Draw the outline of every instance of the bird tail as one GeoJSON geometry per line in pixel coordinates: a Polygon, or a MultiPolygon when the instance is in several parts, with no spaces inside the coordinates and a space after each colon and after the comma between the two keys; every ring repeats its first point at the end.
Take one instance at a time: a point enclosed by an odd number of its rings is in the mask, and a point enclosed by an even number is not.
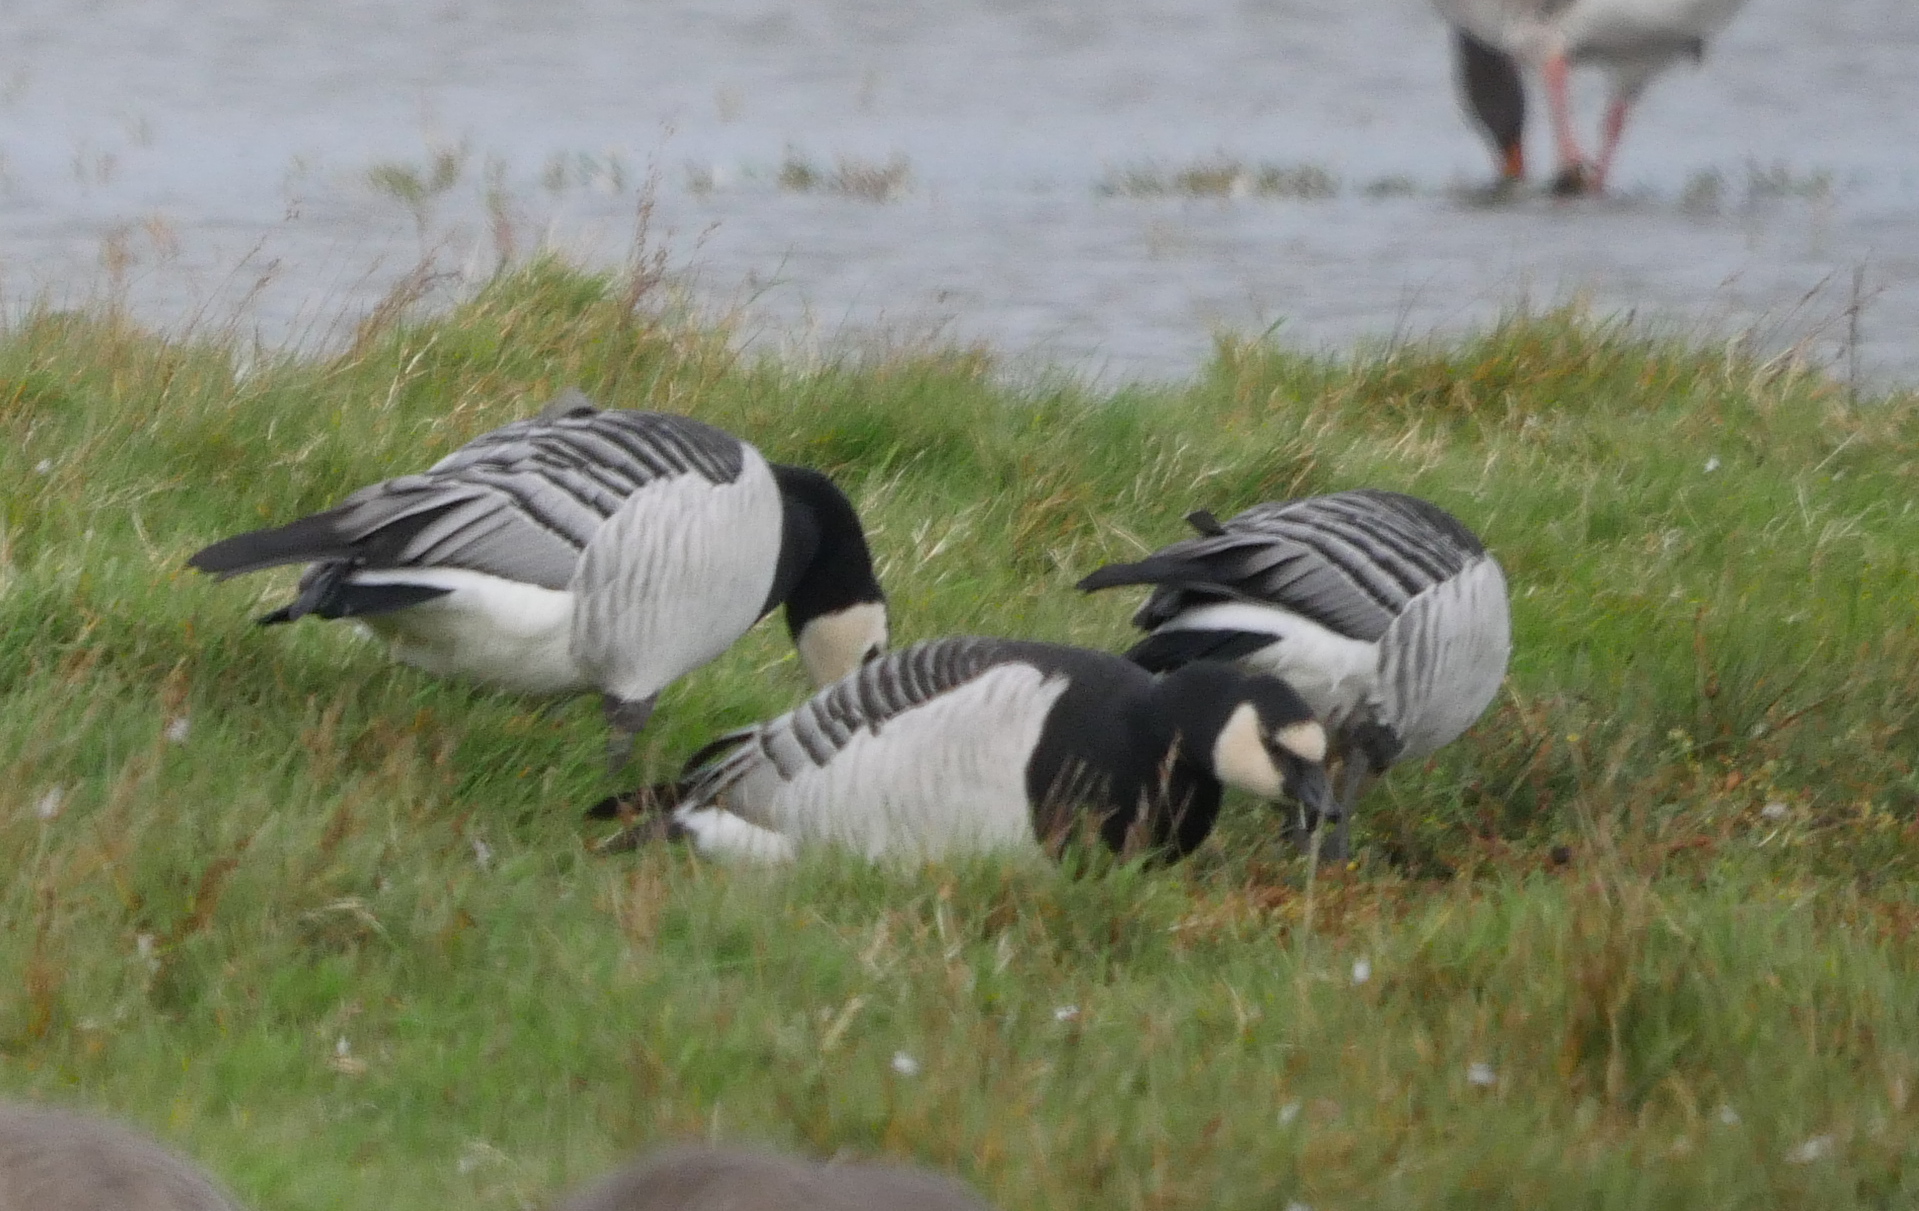
{"type": "Polygon", "coordinates": [[[450,589],[436,586],[400,583],[360,583],[349,578],[358,565],[352,561],[336,559],[314,564],[301,579],[298,594],[294,601],[256,619],[256,624],[264,626],[293,622],[309,614],[331,619],[371,616],[405,609],[448,594],[450,589]]]}
{"type": "Polygon", "coordinates": [[[1235,630],[1168,629],[1151,634],[1126,653],[1126,658],[1149,672],[1164,673],[1201,660],[1232,662],[1258,651],[1278,641],[1278,637],[1269,633],[1235,630]]]}
{"type": "Polygon", "coordinates": [[[352,506],[344,506],[298,519],[285,525],[257,530],[230,537],[201,549],[188,559],[189,567],[224,578],[289,564],[349,559],[355,555],[355,541],[341,528],[342,515],[352,506]]]}
{"type": "Polygon", "coordinates": [[[1156,554],[1138,562],[1105,565],[1080,580],[1076,586],[1080,591],[1089,593],[1108,588],[1129,585],[1180,583],[1195,579],[1208,579],[1202,573],[1197,575],[1193,561],[1181,555],[1156,554]]]}
{"type": "Polygon", "coordinates": [[[724,734],[695,751],[686,761],[679,779],[604,798],[587,809],[586,817],[597,819],[617,819],[628,815],[671,814],[704,806],[718,793],[737,778],[744,754],[741,750],[757,733],[756,728],[746,728],[724,734]]]}
{"type": "Polygon", "coordinates": [[[338,506],[282,525],[243,533],[203,548],[188,559],[188,565],[222,579],[287,564],[349,561],[357,565],[378,567],[398,560],[409,543],[435,521],[469,501],[473,493],[378,497],[373,500],[350,500],[338,506]]]}

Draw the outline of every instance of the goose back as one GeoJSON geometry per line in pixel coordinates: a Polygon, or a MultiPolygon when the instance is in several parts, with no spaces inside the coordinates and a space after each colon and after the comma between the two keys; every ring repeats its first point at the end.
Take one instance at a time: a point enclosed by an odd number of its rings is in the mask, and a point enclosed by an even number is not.
{"type": "Polygon", "coordinates": [[[241,1211],[241,1206],[195,1166],[130,1128],[92,1116],[0,1101],[0,1211],[241,1211]]]}

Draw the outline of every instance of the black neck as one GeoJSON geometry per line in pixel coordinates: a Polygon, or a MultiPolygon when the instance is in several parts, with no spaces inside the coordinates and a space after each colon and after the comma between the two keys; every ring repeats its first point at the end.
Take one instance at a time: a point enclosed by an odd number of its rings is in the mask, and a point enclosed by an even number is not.
{"type": "Polygon", "coordinates": [[[1047,735],[1027,768],[1028,793],[1037,810],[1034,829],[1044,844],[1081,839],[1083,828],[1095,833],[1102,844],[1115,852],[1130,853],[1142,847],[1167,860],[1177,860],[1198,846],[1210,834],[1219,810],[1222,788],[1205,763],[1206,752],[1196,761],[1175,720],[1158,699],[1158,686],[1138,669],[1106,660],[1080,659],[1069,670],[1075,685],[1058,703],[1048,723],[1047,735]],[[1097,780],[1090,771],[1104,771],[1097,780]]]}
{"type": "Polygon", "coordinates": [[[859,604],[884,602],[884,595],[877,581],[863,529],[851,502],[828,477],[811,469],[772,463],[771,468],[782,495],[783,535],[774,582],[761,611],[762,616],[784,604],[788,629],[795,639],[809,621],[859,604]]]}

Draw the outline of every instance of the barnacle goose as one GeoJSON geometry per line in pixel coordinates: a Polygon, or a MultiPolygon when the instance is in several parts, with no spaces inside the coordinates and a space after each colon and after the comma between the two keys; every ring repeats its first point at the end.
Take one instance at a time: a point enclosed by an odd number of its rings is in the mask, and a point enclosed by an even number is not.
{"type": "MultiPolygon", "coordinates": [[[[965,851],[1008,848],[1050,852],[1087,831],[1115,851],[1182,857],[1200,844],[1214,826],[1224,782],[1270,800],[1291,794],[1316,812],[1331,807],[1324,767],[1327,734],[1285,682],[1216,662],[1199,662],[1161,679],[1112,654],[1037,642],[961,637],[924,642],[875,660],[787,714],[722,737],[693,756],[664,830],[715,856],[784,861],[804,844],[831,843],[876,858],[932,859],[965,851]]],[[[597,804],[594,815],[619,815],[621,799],[597,804]]],[[[660,830],[657,820],[642,822],[634,838],[660,830]]]]}
{"type": "MultiPolygon", "coordinates": [[[[1157,586],[1132,621],[1150,634],[1127,655],[1154,672],[1174,669],[1196,660],[1230,660],[1282,678],[1294,687],[1330,732],[1330,762],[1340,765],[1334,834],[1320,850],[1331,859],[1347,856],[1351,811],[1371,779],[1395,762],[1424,756],[1456,738],[1480,716],[1503,680],[1510,650],[1510,617],[1506,582],[1500,567],[1474,534],[1455,518],[1430,502],[1393,492],[1364,489],[1253,507],[1222,524],[1205,511],[1188,516],[1200,536],[1169,545],[1140,562],[1103,567],[1079,582],[1085,592],[1134,583],[1157,586]]],[[[1319,822],[1308,814],[1295,833],[1303,843],[1319,822]]]]}
{"type": "Polygon", "coordinates": [[[600,409],[571,389],[538,416],[481,435],[426,471],[367,486],[327,511],[215,543],[190,557],[191,566],[224,577],[292,563],[308,563],[295,601],[258,619],[264,626],[307,616],[355,619],[389,642],[393,657],[435,673],[460,675],[530,693],[600,690],[614,735],[609,754],[618,765],[666,684],[718,657],[755,622],[782,604],[804,668],[815,685],[827,685],[886,647],[887,612],[858,516],[844,494],[818,471],[768,463],[754,447],[717,428],[674,414],[600,409]]]}
{"type": "Polygon", "coordinates": [[[787,1211],[987,1211],[987,1207],[956,1181],[922,1170],[882,1163],[821,1163],[737,1148],[682,1146],[642,1160],[611,1175],[562,1204],[557,1211],[787,1211]]]}
{"type": "Polygon", "coordinates": [[[1706,40],[1727,25],[1746,0],[1433,0],[1440,14],[1453,26],[1459,79],[1474,116],[1496,147],[1502,179],[1516,182],[1524,177],[1523,135],[1526,93],[1518,71],[1521,63],[1541,73],[1546,89],[1558,164],[1553,190],[1560,193],[1602,192],[1632,107],[1652,79],[1680,58],[1702,59],[1706,40]],[[1596,63],[1611,77],[1611,98],[1603,121],[1601,146],[1597,161],[1586,160],[1574,131],[1568,83],[1571,64],[1596,63]]]}
{"type": "Polygon", "coordinates": [[[200,1169],[143,1134],[109,1120],[17,1102],[0,1102],[0,1208],[40,1211],[240,1211],[240,1206],[200,1169]]]}

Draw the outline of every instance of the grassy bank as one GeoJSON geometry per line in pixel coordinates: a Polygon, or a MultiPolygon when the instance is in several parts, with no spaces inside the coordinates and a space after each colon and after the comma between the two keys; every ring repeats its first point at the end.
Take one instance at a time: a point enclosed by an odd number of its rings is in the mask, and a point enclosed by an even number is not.
{"type": "MultiPolygon", "coordinates": [[[[655,1139],[692,1134],[913,1158],[962,1175],[1005,1208],[1899,1208],[1919,1201],[1919,786],[1918,399],[1848,401],[1818,375],[1558,314],[1513,321],[1476,339],[1332,362],[1228,343],[1190,386],[1111,393],[1001,386],[984,354],[952,350],[825,366],[751,359],[609,282],[535,265],[435,321],[378,316],[335,358],[237,361],[228,348],[158,341],[107,316],[39,315],[0,335],[0,762],[0,852],[16,855],[0,888],[0,1091],[95,1106],[136,1118],[213,1166],[261,1209],[531,1207],[655,1139]],[[578,809],[605,792],[594,704],[542,706],[405,671],[338,626],[250,627],[293,574],[213,584],[184,570],[185,555],[224,534],[326,505],[363,482],[411,470],[572,383],[610,404],[691,412],[840,477],[867,515],[902,641],[965,630],[1121,645],[1132,598],[1073,594],[1078,575],[1178,536],[1184,511],[1372,483],[1431,496],[1481,531],[1515,585],[1516,654],[1509,689],[1474,733],[1423,767],[1397,770],[1366,805],[1356,867],[1321,878],[1309,916],[1299,867],[1256,804],[1235,803],[1216,840],[1181,868],[1076,879],[995,863],[891,873],[821,858],[783,876],[708,868],[673,852],[591,857],[578,809]]],[[[641,756],[659,772],[718,730],[785,708],[804,685],[777,624],[668,693],[641,756]]]]}

